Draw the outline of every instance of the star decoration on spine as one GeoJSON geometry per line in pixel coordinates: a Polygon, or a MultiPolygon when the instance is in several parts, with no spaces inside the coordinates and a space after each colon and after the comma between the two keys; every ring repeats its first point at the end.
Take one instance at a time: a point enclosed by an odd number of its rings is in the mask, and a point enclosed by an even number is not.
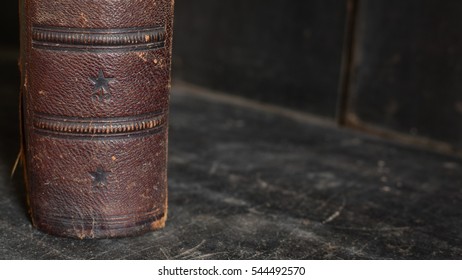
{"type": "Polygon", "coordinates": [[[98,99],[100,101],[110,99],[111,95],[110,96],[110,91],[109,84],[115,78],[111,78],[105,77],[102,69],[100,69],[97,77],[90,77],[90,81],[93,83],[94,87],[93,93],[93,97],[98,99]]]}
{"type": "Polygon", "coordinates": [[[96,171],[92,172],[89,172],[91,176],[93,179],[93,187],[99,187],[99,188],[108,186],[107,185],[107,180],[108,174],[109,172],[100,167],[98,167],[96,171]]]}

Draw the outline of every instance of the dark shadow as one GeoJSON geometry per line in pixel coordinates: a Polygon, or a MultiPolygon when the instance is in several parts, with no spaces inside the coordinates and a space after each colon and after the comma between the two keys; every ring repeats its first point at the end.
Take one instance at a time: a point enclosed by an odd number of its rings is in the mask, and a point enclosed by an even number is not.
{"type": "Polygon", "coordinates": [[[8,216],[3,215],[3,219],[9,219],[10,222],[24,221],[24,217],[27,215],[26,207],[25,192],[21,167],[18,168],[14,177],[12,179],[10,173],[16,159],[19,149],[19,112],[18,108],[20,81],[20,75],[18,67],[19,35],[19,26],[18,1],[8,1],[4,3],[0,12],[0,24],[4,27],[2,31],[2,36],[0,39],[0,194],[5,202],[1,206],[0,210],[4,214],[9,212],[8,216]]]}
{"type": "Polygon", "coordinates": [[[18,154],[20,145],[19,128],[19,99],[20,75],[17,62],[18,60],[18,52],[15,46],[4,48],[0,53],[0,171],[1,180],[0,191],[3,197],[10,197],[9,204],[3,207],[13,208],[26,215],[25,194],[22,172],[22,166],[18,166],[14,177],[11,177],[11,172],[18,154]]]}

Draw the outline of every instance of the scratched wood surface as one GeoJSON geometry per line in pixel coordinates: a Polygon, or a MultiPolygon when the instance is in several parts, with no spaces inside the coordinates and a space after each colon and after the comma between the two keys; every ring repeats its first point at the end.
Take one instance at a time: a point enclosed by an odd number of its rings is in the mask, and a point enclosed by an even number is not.
{"type": "Polygon", "coordinates": [[[171,111],[169,174],[170,194],[170,210],[167,228],[140,237],[110,240],[74,240],[49,236],[32,228],[26,215],[20,175],[11,180],[8,174],[17,149],[17,86],[3,79],[1,88],[0,117],[0,259],[397,259],[462,258],[462,190],[462,160],[395,145],[316,122],[263,108],[239,101],[232,104],[222,98],[208,98],[199,90],[184,86],[174,87],[171,111]]]}

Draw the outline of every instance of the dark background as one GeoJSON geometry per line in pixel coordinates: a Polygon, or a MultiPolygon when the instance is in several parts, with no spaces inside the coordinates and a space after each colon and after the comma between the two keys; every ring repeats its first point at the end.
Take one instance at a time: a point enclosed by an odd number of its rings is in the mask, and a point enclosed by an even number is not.
{"type": "Polygon", "coordinates": [[[447,155],[462,156],[461,137],[462,92],[462,1],[400,0],[219,0],[176,0],[176,15],[174,41],[172,102],[169,135],[169,218],[166,229],[135,238],[76,241],[48,236],[34,229],[27,218],[23,185],[19,172],[11,181],[9,174],[18,150],[18,105],[20,82],[17,64],[18,52],[18,21],[16,1],[5,1],[0,12],[2,30],[0,53],[0,259],[275,259],[460,259],[462,255],[462,191],[462,159],[447,155]]]}
{"type": "MultiPolygon", "coordinates": [[[[214,90],[236,95],[318,116],[345,126],[437,151],[461,155],[462,147],[462,32],[462,1],[400,0],[381,1],[333,0],[252,0],[228,0],[224,1],[206,0],[177,0],[174,43],[173,77],[175,82],[183,81],[214,90]]],[[[14,0],[3,3],[0,18],[2,29],[0,63],[2,87],[10,87],[20,82],[17,68],[18,30],[17,4],[14,0]]],[[[10,112],[3,111],[2,116],[11,118],[10,112]]]]}

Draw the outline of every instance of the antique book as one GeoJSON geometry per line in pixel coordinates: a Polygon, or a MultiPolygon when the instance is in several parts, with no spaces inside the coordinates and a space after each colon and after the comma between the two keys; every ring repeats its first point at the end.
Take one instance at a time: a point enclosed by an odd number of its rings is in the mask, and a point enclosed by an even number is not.
{"type": "Polygon", "coordinates": [[[105,238],[137,235],[164,227],[167,215],[167,138],[172,36],[173,0],[20,0],[21,30],[21,46],[20,65],[22,78],[21,101],[21,129],[22,147],[21,158],[24,166],[28,205],[32,223],[38,229],[51,234],[77,238],[105,238]]]}

